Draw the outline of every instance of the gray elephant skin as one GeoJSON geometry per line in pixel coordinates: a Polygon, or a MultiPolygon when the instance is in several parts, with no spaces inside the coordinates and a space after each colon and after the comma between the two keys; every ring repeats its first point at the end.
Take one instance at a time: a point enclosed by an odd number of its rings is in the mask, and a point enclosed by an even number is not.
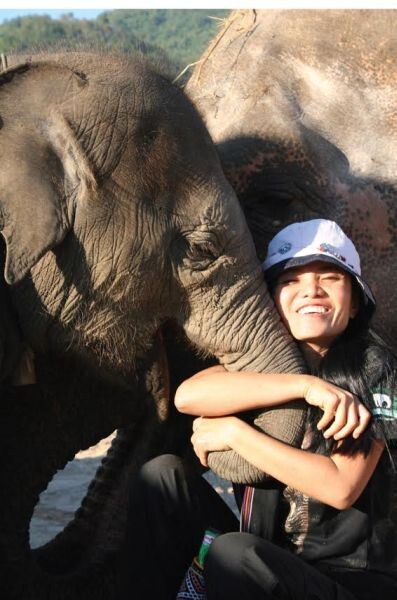
{"type": "MultiPolygon", "coordinates": [[[[303,369],[301,357],[280,323],[264,284],[259,262],[237,198],[223,174],[219,160],[206,129],[191,102],[162,72],[138,58],[72,52],[68,53],[7,57],[8,66],[0,75],[0,209],[2,276],[0,288],[1,309],[0,494],[0,594],[6,600],[116,599],[119,589],[119,551],[123,535],[129,476],[145,460],[163,451],[186,451],[189,426],[173,409],[172,396],[179,382],[213,357],[230,370],[245,369],[299,372],[303,369]],[[29,523],[39,495],[54,475],[79,451],[101,440],[116,428],[119,433],[73,521],[49,544],[31,552],[29,545],[29,523]],[[10,384],[10,377],[26,345],[34,350],[37,384],[17,387],[10,384]]],[[[298,443],[303,411],[299,405],[282,412],[275,410],[258,417],[257,423],[277,433],[285,425],[287,441],[298,443]]],[[[228,455],[225,469],[234,468],[244,477],[246,466],[228,455]]]]}
{"type": "Polygon", "coordinates": [[[362,260],[363,271],[377,298],[378,308],[374,321],[375,330],[397,351],[397,321],[395,307],[397,303],[397,85],[396,10],[247,10],[233,12],[198,64],[187,86],[187,91],[199,110],[218,149],[225,172],[240,200],[260,258],[264,258],[268,241],[281,227],[295,221],[324,217],[336,220],[355,241],[362,260]]]}

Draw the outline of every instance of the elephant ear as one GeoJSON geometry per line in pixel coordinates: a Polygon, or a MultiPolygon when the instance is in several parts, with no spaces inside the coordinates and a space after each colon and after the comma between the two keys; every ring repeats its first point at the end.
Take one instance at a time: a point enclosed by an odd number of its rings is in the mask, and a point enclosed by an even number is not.
{"type": "Polygon", "coordinates": [[[63,117],[61,111],[62,104],[56,97],[65,86],[65,78],[69,85],[69,97],[71,79],[79,76],[62,66],[31,63],[14,67],[0,74],[0,229],[6,243],[5,280],[10,284],[19,282],[48,250],[60,243],[72,226],[74,212],[72,202],[89,187],[95,187],[95,180],[70,125],[63,117]]]}

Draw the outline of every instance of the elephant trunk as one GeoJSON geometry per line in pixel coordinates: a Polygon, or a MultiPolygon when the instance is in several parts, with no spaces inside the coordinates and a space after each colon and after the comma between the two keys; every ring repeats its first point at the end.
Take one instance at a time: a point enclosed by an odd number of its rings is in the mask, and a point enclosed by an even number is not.
{"type": "Polygon", "coordinates": [[[189,338],[198,346],[216,356],[226,369],[231,371],[246,370],[261,372],[281,372],[300,373],[305,371],[303,358],[297,346],[281,321],[280,316],[267,289],[261,268],[255,256],[254,265],[242,265],[238,273],[232,271],[220,286],[213,285],[207,288],[200,287],[190,297],[190,313],[184,327],[189,338]]]}
{"type": "Polygon", "coordinates": [[[242,292],[238,289],[231,291],[232,303],[236,306],[230,310],[232,314],[225,328],[225,343],[230,345],[232,351],[215,351],[216,355],[227,370],[234,371],[248,370],[258,372],[279,373],[283,372],[294,373],[301,373],[305,371],[304,361],[299,350],[283,324],[264,283],[261,270],[259,277],[255,279],[254,284],[243,293],[245,299],[241,301],[242,292]],[[234,350],[235,337],[237,337],[238,348],[234,350]]]}
{"type": "MultiPolygon", "coordinates": [[[[206,321],[206,326],[198,329],[203,337],[200,341],[195,337],[195,342],[211,350],[224,366],[229,371],[246,370],[267,373],[273,372],[302,373],[306,371],[303,359],[298,348],[282,323],[264,282],[262,271],[258,265],[252,278],[245,276],[234,285],[229,286],[221,296],[222,300],[206,321]]],[[[270,409],[261,409],[250,414],[249,421],[257,428],[278,439],[295,446],[300,446],[303,436],[305,413],[305,405],[301,399],[283,406],[270,409]]],[[[211,453],[209,457],[209,466],[220,476],[237,483],[253,484],[262,482],[267,475],[248,463],[233,451],[211,453]]],[[[205,305],[211,305],[208,300],[205,305]]]]}

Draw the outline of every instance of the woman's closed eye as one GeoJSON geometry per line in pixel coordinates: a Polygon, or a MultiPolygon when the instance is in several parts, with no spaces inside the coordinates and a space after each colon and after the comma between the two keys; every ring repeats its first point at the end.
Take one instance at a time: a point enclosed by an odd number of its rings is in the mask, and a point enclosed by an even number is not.
{"type": "Polygon", "coordinates": [[[282,285],[287,285],[295,283],[298,281],[298,277],[290,276],[286,277],[284,277],[280,278],[277,284],[277,285],[284,286],[282,285]]]}
{"type": "Polygon", "coordinates": [[[320,280],[327,281],[339,281],[344,279],[344,275],[342,273],[336,272],[331,272],[327,273],[323,273],[320,277],[320,280]]]}
{"type": "Polygon", "coordinates": [[[342,276],[338,273],[326,273],[328,274],[324,274],[320,277],[323,279],[334,280],[338,280],[342,278],[342,276]]]}

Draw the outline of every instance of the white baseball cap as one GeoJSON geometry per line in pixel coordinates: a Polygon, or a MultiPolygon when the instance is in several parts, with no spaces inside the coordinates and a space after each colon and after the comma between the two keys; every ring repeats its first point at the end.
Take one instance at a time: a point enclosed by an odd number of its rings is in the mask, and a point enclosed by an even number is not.
{"type": "Polygon", "coordinates": [[[354,244],[334,221],[322,219],[314,219],[309,221],[294,223],[286,227],[276,234],[269,243],[267,256],[262,265],[268,281],[273,281],[284,271],[291,268],[304,265],[318,260],[331,263],[346,271],[355,278],[363,294],[364,305],[368,316],[372,315],[376,305],[376,301],[370,288],[361,276],[360,258],[354,244]]]}

